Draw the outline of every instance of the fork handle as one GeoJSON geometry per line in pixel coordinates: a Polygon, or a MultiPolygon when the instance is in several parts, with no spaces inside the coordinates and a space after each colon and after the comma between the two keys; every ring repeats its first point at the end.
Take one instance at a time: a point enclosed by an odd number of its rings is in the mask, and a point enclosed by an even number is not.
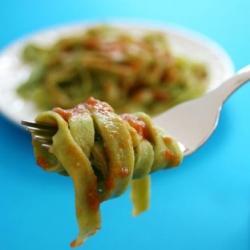
{"type": "Polygon", "coordinates": [[[211,93],[215,94],[221,102],[223,104],[231,95],[233,93],[240,87],[244,84],[250,80],[250,65],[244,67],[233,76],[226,80],[223,84],[213,91],[211,93]]]}

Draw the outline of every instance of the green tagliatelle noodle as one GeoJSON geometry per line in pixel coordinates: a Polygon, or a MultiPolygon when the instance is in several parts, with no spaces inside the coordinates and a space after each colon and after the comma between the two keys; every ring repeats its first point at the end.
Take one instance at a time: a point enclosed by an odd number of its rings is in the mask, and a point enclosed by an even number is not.
{"type": "Polygon", "coordinates": [[[140,112],[139,113],[118,115],[114,111],[107,103],[99,101],[93,98],[89,98],[85,103],[80,104],[73,108],[66,110],[59,108],[44,112],[37,116],[36,121],[42,123],[49,124],[58,128],[56,133],[53,136],[53,141],[51,146],[48,150],[41,147],[42,143],[32,138],[37,164],[47,171],[69,176],[73,179],[76,201],[76,214],[79,227],[79,233],[77,237],[71,244],[72,247],[79,246],[90,236],[96,233],[101,224],[100,205],[103,201],[120,196],[126,191],[131,183],[131,199],[134,205],[133,215],[137,215],[148,208],[149,200],[149,191],[150,179],[149,174],[161,169],[167,169],[179,165],[182,159],[182,153],[178,146],[178,143],[173,139],[164,131],[153,124],[150,117],[144,113],[140,112]]]}

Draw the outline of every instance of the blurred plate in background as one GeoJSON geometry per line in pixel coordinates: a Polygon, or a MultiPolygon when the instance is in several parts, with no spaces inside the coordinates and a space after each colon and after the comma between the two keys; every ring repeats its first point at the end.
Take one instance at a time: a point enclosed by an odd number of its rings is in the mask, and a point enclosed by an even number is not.
{"type": "MultiPolygon", "coordinates": [[[[51,44],[60,38],[66,35],[76,34],[83,31],[93,25],[103,24],[105,23],[82,23],[56,27],[30,35],[15,42],[3,50],[0,55],[0,91],[1,95],[0,102],[0,110],[7,118],[15,123],[20,124],[20,120],[33,120],[40,111],[36,108],[34,104],[21,98],[16,92],[16,87],[27,79],[30,73],[30,68],[22,62],[21,53],[23,46],[28,42],[34,42],[41,45],[47,45],[51,44]]],[[[177,27],[160,25],[142,24],[127,22],[106,22],[106,24],[118,27],[135,35],[150,30],[157,30],[165,33],[170,44],[170,47],[174,54],[184,56],[197,61],[204,63],[208,66],[209,74],[209,81],[208,92],[220,85],[222,81],[230,76],[234,73],[233,63],[227,54],[218,44],[203,36],[192,31],[177,27]]]]}

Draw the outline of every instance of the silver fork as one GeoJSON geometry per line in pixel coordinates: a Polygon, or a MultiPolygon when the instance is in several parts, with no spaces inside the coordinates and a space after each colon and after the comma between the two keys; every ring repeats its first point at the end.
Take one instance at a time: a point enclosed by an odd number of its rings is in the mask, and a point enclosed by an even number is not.
{"type": "MultiPolygon", "coordinates": [[[[153,122],[158,126],[164,129],[173,137],[177,140],[185,156],[186,156],[194,152],[204,144],[213,132],[218,124],[220,112],[224,103],[231,95],[234,92],[245,83],[250,80],[250,65],[241,70],[236,74],[222,83],[219,87],[203,96],[190,101],[185,102],[176,106],[169,110],[153,118],[153,122]]],[[[42,147],[49,149],[52,143],[52,137],[58,129],[49,125],[36,123],[36,122],[21,121],[22,124],[28,127],[28,131],[34,134],[34,139],[42,143],[42,147]]]]}
{"type": "Polygon", "coordinates": [[[199,98],[188,101],[178,105],[154,118],[154,123],[163,128],[173,137],[179,141],[180,146],[184,153],[184,157],[194,152],[204,144],[211,135],[217,126],[219,120],[220,112],[224,103],[231,95],[234,92],[245,83],[250,80],[250,65],[248,65],[233,76],[223,82],[219,87],[203,96],[199,98]]]}
{"type": "Polygon", "coordinates": [[[31,121],[26,121],[22,120],[21,123],[23,125],[27,126],[27,130],[32,133],[34,134],[34,139],[42,143],[41,146],[46,149],[49,149],[51,146],[53,141],[52,140],[53,135],[57,132],[58,128],[57,127],[46,124],[39,123],[31,121]]]}

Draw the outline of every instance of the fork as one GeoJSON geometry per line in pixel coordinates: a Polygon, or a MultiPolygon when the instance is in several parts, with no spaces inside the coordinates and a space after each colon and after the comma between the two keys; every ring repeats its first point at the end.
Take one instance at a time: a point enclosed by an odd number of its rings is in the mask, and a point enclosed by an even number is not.
{"type": "Polygon", "coordinates": [[[23,125],[27,126],[27,130],[32,133],[34,134],[34,139],[37,141],[41,142],[41,146],[45,149],[49,149],[51,146],[53,141],[52,138],[55,133],[56,135],[56,133],[58,129],[57,127],[46,124],[39,123],[31,121],[26,121],[22,120],[21,123],[23,125]]]}
{"type": "Polygon", "coordinates": [[[189,155],[201,147],[208,139],[214,131],[217,126],[219,119],[221,109],[226,100],[241,86],[245,83],[250,80],[250,65],[248,65],[226,80],[217,88],[198,98],[180,104],[161,114],[153,119],[156,124],[164,129],[173,137],[177,140],[185,156],[189,155]]]}
{"type": "MultiPolygon", "coordinates": [[[[202,146],[208,139],[214,131],[217,126],[219,120],[220,112],[225,101],[241,86],[245,83],[250,80],[250,65],[248,65],[233,76],[226,80],[217,88],[198,98],[180,104],[172,108],[153,118],[153,122],[158,126],[164,129],[174,138],[179,142],[179,145],[183,152],[184,156],[190,155],[202,146]]],[[[52,136],[56,133],[57,128],[50,125],[26,121],[21,121],[22,124],[28,127],[28,131],[34,134],[34,139],[41,142],[41,146],[46,149],[50,148],[52,144],[52,136]]]]}

